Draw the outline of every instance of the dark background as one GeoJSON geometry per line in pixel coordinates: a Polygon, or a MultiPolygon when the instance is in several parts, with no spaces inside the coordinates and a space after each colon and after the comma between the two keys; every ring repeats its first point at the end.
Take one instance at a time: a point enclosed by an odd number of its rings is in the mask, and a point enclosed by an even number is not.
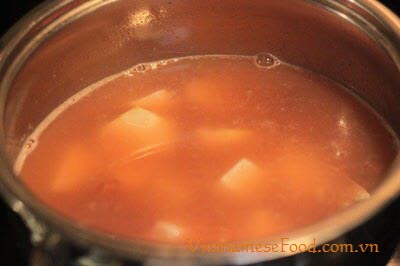
{"type": "MultiPolygon", "coordinates": [[[[27,230],[19,218],[13,213],[9,209],[0,198],[0,266],[22,266],[27,265],[30,250],[29,235],[27,230]]],[[[2,35],[22,16],[34,7],[43,2],[43,0],[0,0],[0,35],[2,35]]],[[[400,0],[382,0],[380,1],[400,15],[400,0]]],[[[390,212],[400,212],[400,199],[393,205],[395,207],[390,212]]],[[[380,264],[375,261],[370,261],[371,265],[383,265],[387,263],[380,264]]],[[[396,228],[393,232],[399,236],[400,233],[396,228]]],[[[390,219],[389,215],[386,219],[390,219]]]]}

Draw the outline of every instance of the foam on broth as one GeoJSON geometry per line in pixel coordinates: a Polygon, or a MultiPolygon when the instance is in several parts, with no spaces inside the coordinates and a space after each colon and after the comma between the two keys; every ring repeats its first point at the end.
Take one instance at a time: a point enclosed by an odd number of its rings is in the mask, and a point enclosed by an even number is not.
{"type": "Polygon", "coordinates": [[[391,129],[366,103],[333,81],[301,68],[283,62],[271,55],[262,53],[256,56],[214,55],[184,57],[136,65],[130,69],[106,78],[86,88],[69,99],[53,111],[35,130],[27,140],[14,166],[15,171],[38,198],[58,212],[86,226],[121,237],[182,244],[189,240],[200,242],[251,240],[286,233],[291,230],[310,224],[342,210],[352,204],[367,199],[383,177],[398,150],[399,143],[391,129]]]}

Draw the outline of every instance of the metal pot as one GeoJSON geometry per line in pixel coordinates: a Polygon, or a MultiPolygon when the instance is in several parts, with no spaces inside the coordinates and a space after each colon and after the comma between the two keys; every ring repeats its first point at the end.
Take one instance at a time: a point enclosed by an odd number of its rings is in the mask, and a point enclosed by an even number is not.
{"type": "MultiPolygon", "coordinates": [[[[32,240],[36,245],[53,248],[65,241],[92,251],[104,255],[142,261],[197,263],[240,264],[259,262],[289,256],[293,253],[223,253],[209,254],[193,253],[185,248],[117,238],[90,230],[59,216],[36,199],[12,172],[12,167],[25,139],[45,116],[57,106],[73,94],[94,82],[138,63],[180,56],[204,54],[247,54],[252,55],[265,51],[293,64],[307,68],[330,78],[351,89],[372,105],[391,125],[396,133],[400,133],[400,20],[375,0],[259,0],[191,1],[139,0],[135,1],[121,0],[59,0],[47,2],[34,10],[11,29],[1,40],[0,63],[0,117],[1,121],[0,140],[1,157],[0,164],[0,190],[12,208],[22,216],[32,231],[32,240]]],[[[398,156],[382,182],[373,192],[371,199],[317,223],[288,234],[292,242],[306,242],[316,238],[318,244],[334,240],[371,219],[400,194],[400,156],[398,156]]],[[[280,239],[264,239],[261,243],[277,243],[280,239]]]]}

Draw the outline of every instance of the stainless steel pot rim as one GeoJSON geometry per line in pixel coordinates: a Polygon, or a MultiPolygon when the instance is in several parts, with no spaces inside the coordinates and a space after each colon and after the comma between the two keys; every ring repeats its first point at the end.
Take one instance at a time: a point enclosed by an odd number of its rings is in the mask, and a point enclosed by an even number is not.
{"type": "MultiPolygon", "coordinates": [[[[122,256],[136,259],[146,257],[195,260],[242,264],[274,259],[280,257],[288,256],[288,253],[192,253],[188,247],[180,247],[163,244],[156,244],[139,240],[126,240],[105,234],[96,232],[85,227],[67,220],[39,202],[31,193],[26,190],[15,176],[7,162],[4,146],[5,142],[4,128],[1,129],[0,134],[1,157],[0,162],[0,189],[3,195],[10,205],[24,217],[23,211],[32,214],[50,230],[47,231],[58,233],[69,240],[84,247],[99,248],[108,252],[122,256]]],[[[318,245],[332,240],[355,227],[375,214],[400,194],[400,155],[398,155],[386,179],[376,190],[372,195],[371,199],[352,206],[344,211],[317,223],[279,237],[249,241],[245,243],[281,243],[281,237],[289,237],[291,243],[309,243],[316,237],[318,245]]],[[[62,1],[54,1],[48,0],[30,13],[11,29],[1,40],[0,61],[0,70],[3,74],[5,62],[11,52],[34,24],[53,12],[74,2],[74,0],[62,1]]],[[[400,72],[400,20],[391,11],[375,0],[348,0],[364,9],[392,31],[396,38],[395,43],[397,49],[396,54],[389,51],[400,72]]],[[[4,106],[7,94],[5,83],[8,75],[4,75],[0,82],[0,118],[4,117],[4,106]]],[[[94,0],[98,3],[103,4],[116,0],[94,0]]],[[[334,0],[313,0],[313,2],[329,2],[334,0]]]]}

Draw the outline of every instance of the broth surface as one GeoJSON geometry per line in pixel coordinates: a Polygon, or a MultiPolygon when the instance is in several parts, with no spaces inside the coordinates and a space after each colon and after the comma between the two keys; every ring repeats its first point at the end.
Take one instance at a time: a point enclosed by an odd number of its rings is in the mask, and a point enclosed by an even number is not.
{"type": "Polygon", "coordinates": [[[200,242],[249,240],[284,234],[291,230],[307,225],[334,214],[352,204],[369,198],[372,191],[380,182],[398,150],[398,140],[380,117],[363,101],[333,81],[301,68],[282,62],[267,53],[256,56],[197,56],[172,59],[139,65],[98,82],[78,93],[61,105],[47,117],[27,140],[15,165],[15,171],[40,200],[65,216],[91,228],[122,237],[183,244],[189,239],[200,242]]]}

